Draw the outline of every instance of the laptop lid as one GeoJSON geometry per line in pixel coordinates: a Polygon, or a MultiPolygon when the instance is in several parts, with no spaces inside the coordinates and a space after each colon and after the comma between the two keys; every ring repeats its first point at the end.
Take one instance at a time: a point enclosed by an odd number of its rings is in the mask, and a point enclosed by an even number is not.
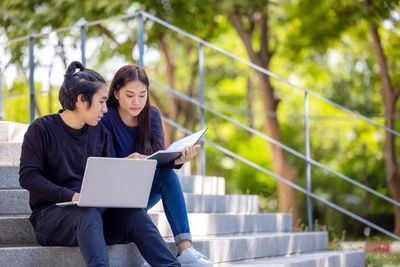
{"type": "Polygon", "coordinates": [[[104,207],[127,208],[145,208],[147,205],[157,162],[154,160],[148,160],[117,158],[94,157],[89,157],[87,160],[78,206],[85,207],[104,207]]]}

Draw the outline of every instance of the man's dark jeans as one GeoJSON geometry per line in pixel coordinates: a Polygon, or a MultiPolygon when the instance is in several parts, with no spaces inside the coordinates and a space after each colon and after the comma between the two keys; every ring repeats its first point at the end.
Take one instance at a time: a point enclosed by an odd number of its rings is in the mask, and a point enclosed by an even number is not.
{"type": "Polygon", "coordinates": [[[41,210],[36,223],[35,231],[38,242],[44,246],[79,246],[82,254],[88,266],[109,266],[109,260],[106,245],[118,244],[135,243],[144,258],[153,266],[181,266],[169,250],[153,222],[143,209],[93,208],[86,208],[74,206],[62,207],[54,205],[41,210]]]}

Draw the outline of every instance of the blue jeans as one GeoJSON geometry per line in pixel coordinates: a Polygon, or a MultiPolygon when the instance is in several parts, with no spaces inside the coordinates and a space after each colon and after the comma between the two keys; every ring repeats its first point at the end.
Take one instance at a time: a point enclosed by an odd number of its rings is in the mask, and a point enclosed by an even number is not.
{"type": "Polygon", "coordinates": [[[185,202],[179,179],[175,172],[171,169],[157,168],[155,174],[152,186],[146,211],[150,209],[162,199],[165,214],[173,232],[176,244],[183,240],[187,240],[191,241],[191,237],[185,202]]]}
{"type": "Polygon", "coordinates": [[[169,250],[153,222],[143,209],[93,208],[84,208],[75,206],[63,207],[53,205],[46,208],[41,209],[36,221],[35,231],[38,242],[44,246],[79,246],[88,267],[109,266],[109,260],[106,245],[135,243],[144,258],[153,266],[181,266],[169,250]]]}

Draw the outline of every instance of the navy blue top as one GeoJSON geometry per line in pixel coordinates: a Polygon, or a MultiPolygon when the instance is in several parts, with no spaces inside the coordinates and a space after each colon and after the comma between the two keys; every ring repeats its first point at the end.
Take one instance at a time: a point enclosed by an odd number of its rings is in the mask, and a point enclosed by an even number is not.
{"type": "MultiPolygon", "coordinates": [[[[113,157],[123,158],[137,151],[135,144],[136,139],[137,135],[137,127],[130,127],[125,124],[119,114],[117,107],[109,107],[107,113],[103,117],[101,121],[108,129],[112,137],[111,142],[111,153],[113,157]]],[[[151,133],[153,140],[159,140],[165,146],[164,136],[162,122],[160,113],[156,107],[151,106],[151,133]]],[[[160,167],[165,168],[174,168],[179,169],[184,164],[176,165],[172,161],[171,163],[160,167]]],[[[164,149],[156,144],[152,146],[154,152],[164,149]]]]}
{"type": "MultiPolygon", "coordinates": [[[[113,157],[123,158],[137,151],[135,142],[137,135],[137,127],[130,127],[125,124],[119,114],[117,107],[109,107],[107,113],[103,117],[101,121],[108,129],[110,131],[112,138],[111,153],[113,157]]],[[[151,105],[151,133],[150,133],[155,140],[160,140],[163,145],[165,144],[164,140],[164,136],[160,113],[159,113],[158,109],[151,105]]],[[[156,145],[153,145],[154,152],[163,149],[163,148],[156,145]]]]}
{"type": "Polygon", "coordinates": [[[71,201],[75,192],[80,192],[82,181],[87,159],[90,156],[111,156],[109,144],[109,132],[100,122],[97,126],[93,127],[86,124],[83,128],[78,130],[71,128],[64,122],[59,114],[53,114],[36,119],[28,128],[25,134],[22,146],[20,165],[20,176],[19,180],[22,187],[28,190],[30,194],[30,205],[34,214],[37,209],[59,202],[71,201]]]}

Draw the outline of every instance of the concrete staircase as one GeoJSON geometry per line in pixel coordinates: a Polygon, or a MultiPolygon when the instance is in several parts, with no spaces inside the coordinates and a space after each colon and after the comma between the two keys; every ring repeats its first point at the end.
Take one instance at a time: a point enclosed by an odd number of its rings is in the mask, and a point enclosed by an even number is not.
{"type": "MultiPolygon", "coordinates": [[[[184,170],[179,172],[187,206],[194,247],[211,259],[218,266],[291,266],[358,267],[364,266],[365,258],[364,251],[327,251],[328,237],[327,232],[291,232],[291,215],[282,213],[258,214],[258,196],[252,195],[225,195],[225,179],[218,177],[189,176],[184,170]]],[[[6,122],[0,122],[0,266],[86,266],[78,248],[64,247],[42,247],[37,244],[32,227],[28,220],[30,212],[28,202],[29,194],[19,186],[18,177],[20,150],[23,135],[28,125],[6,122]]],[[[135,245],[117,245],[108,247],[111,266],[142,266],[142,258],[135,245]]],[[[176,253],[171,230],[162,209],[160,202],[149,213],[172,251],[176,253]]]]}

